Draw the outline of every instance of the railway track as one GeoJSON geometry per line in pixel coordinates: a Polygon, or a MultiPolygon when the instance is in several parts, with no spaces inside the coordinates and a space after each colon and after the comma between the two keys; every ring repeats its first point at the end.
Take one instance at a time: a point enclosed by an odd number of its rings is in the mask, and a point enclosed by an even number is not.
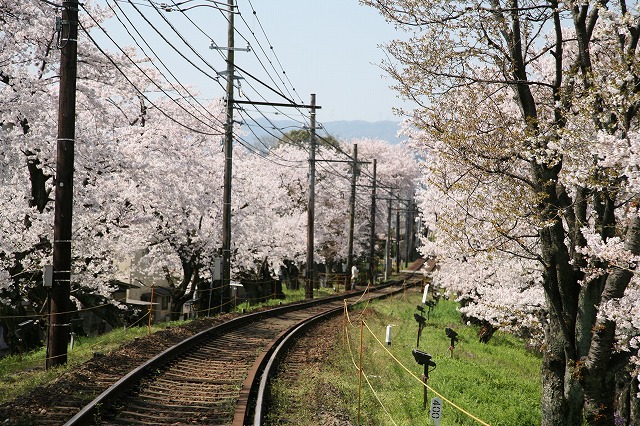
{"type": "Polygon", "coordinates": [[[247,315],[231,320],[200,333],[163,352],[132,371],[102,393],[67,422],[65,426],[94,424],[101,425],[126,425],[139,424],[172,425],[196,424],[203,425],[237,425],[252,424],[260,375],[274,350],[292,330],[313,318],[317,319],[327,312],[338,313],[342,311],[345,299],[349,305],[366,298],[384,297],[393,292],[402,290],[402,283],[390,283],[385,286],[378,287],[365,295],[355,293],[291,305],[247,315]]]}

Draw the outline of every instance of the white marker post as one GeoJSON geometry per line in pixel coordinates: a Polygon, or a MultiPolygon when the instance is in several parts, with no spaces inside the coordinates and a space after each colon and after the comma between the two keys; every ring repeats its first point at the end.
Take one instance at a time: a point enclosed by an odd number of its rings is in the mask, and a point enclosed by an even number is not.
{"type": "Polygon", "coordinates": [[[430,412],[430,418],[434,426],[440,426],[441,419],[442,415],[442,410],[443,404],[441,399],[437,397],[433,397],[431,401],[430,412]]]}
{"type": "Polygon", "coordinates": [[[422,304],[425,305],[427,300],[429,288],[429,284],[426,284],[424,289],[422,301],[422,304]]]}

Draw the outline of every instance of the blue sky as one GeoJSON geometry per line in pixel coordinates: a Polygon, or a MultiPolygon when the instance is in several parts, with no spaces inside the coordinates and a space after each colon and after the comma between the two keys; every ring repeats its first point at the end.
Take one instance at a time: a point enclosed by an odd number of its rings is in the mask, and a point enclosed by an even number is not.
{"type": "MultiPolygon", "coordinates": [[[[403,105],[389,85],[393,83],[378,66],[385,55],[379,45],[398,37],[392,25],[385,22],[376,10],[359,4],[356,0],[237,0],[241,16],[236,16],[236,46],[246,46],[245,38],[251,43],[254,53],[235,52],[236,64],[272,87],[276,87],[299,102],[309,103],[310,93],[316,93],[318,105],[322,106],[317,115],[319,122],[342,120],[399,120],[392,114],[392,107],[403,105]]],[[[119,13],[131,20],[144,39],[181,82],[196,86],[204,98],[221,97],[225,94],[221,84],[204,75],[168,46],[141,16],[140,12],[187,57],[211,75],[216,73],[209,66],[221,71],[225,69],[224,54],[208,48],[212,39],[219,47],[227,44],[227,21],[224,14],[212,8],[212,0],[190,0],[180,7],[198,6],[183,12],[162,12],[175,28],[198,53],[193,53],[147,0],[134,0],[139,12],[127,1],[109,2],[120,7],[119,13]]],[[[240,84],[249,99],[283,103],[282,98],[256,81],[247,78],[240,84]]],[[[109,33],[122,45],[135,45],[116,18],[108,23],[109,33]]],[[[272,119],[283,119],[282,112],[272,119]]],[[[276,113],[264,110],[267,115],[276,113]]]]}

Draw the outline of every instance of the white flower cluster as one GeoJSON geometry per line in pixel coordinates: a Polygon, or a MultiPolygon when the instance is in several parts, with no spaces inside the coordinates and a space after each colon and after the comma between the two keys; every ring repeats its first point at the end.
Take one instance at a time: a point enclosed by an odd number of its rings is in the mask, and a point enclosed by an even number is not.
{"type": "Polygon", "coordinates": [[[584,227],[580,229],[586,241],[586,245],[582,247],[576,247],[576,251],[584,255],[588,262],[586,269],[587,274],[585,281],[591,280],[608,272],[614,267],[624,269],[634,269],[640,260],[640,256],[633,255],[629,250],[625,249],[624,242],[618,237],[609,238],[606,242],[602,239],[601,235],[589,227],[584,227]]]}
{"type": "Polygon", "coordinates": [[[460,310],[464,315],[488,322],[507,331],[528,337],[534,344],[539,344],[542,339],[541,317],[546,314],[544,293],[541,283],[541,270],[534,262],[510,259],[505,257],[478,255],[464,260],[443,258],[440,262],[440,269],[434,275],[435,285],[456,296],[463,305],[460,310]]]}

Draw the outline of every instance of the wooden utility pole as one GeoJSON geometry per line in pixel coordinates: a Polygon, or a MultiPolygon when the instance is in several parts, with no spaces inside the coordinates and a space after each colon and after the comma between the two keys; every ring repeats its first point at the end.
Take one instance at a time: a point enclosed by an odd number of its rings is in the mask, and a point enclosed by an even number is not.
{"type": "Polygon", "coordinates": [[[225,161],[224,168],[223,207],[222,254],[222,302],[221,311],[228,311],[224,301],[230,300],[231,254],[231,194],[232,172],[233,128],[234,92],[234,75],[235,71],[234,62],[234,0],[228,0],[228,24],[227,68],[226,75],[227,80],[226,89],[226,94],[227,98],[226,107],[226,116],[224,146],[225,161]]]}
{"type": "Polygon", "coordinates": [[[67,348],[70,332],[71,305],[70,300],[71,266],[71,254],[74,158],[77,60],[78,14],[78,1],[65,0],[62,4],[61,52],[59,94],[58,127],[55,188],[53,259],[53,278],[51,296],[46,367],[47,369],[67,363],[67,348]]]}
{"type": "Polygon", "coordinates": [[[391,274],[391,260],[390,256],[391,240],[391,225],[392,203],[392,192],[387,201],[388,204],[387,209],[387,230],[386,234],[385,257],[385,269],[384,267],[385,274],[384,278],[386,282],[391,274]]]}
{"type": "Polygon", "coordinates": [[[373,181],[371,197],[371,208],[370,212],[371,222],[370,247],[369,256],[369,282],[372,286],[374,283],[374,272],[375,246],[376,236],[375,232],[376,212],[376,188],[377,184],[376,171],[377,161],[375,158],[373,161],[373,181]]]}
{"type": "Polygon", "coordinates": [[[401,258],[400,253],[400,213],[399,208],[396,212],[396,273],[399,273],[400,269],[401,258]]]}
{"type": "Polygon", "coordinates": [[[316,114],[315,110],[316,98],[316,94],[311,94],[310,130],[309,175],[308,213],[307,236],[307,246],[306,269],[307,273],[305,291],[305,295],[306,299],[313,299],[313,287],[315,275],[314,260],[314,215],[315,193],[315,157],[316,145],[315,136],[316,114]]]}
{"type": "MultiPolygon", "coordinates": [[[[350,207],[349,229],[348,242],[347,269],[347,276],[350,276],[353,263],[353,247],[354,229],[355,207],[356,185],[356,179],[358,171],[357,150],[357,144],[353,144],[353,158],[352,169],[351,184],[350,207]]],[[[346,281],[350,283],[348,286],[350,290],[354,287],[350,280],[346,281]]]]}
{"type": "Polygon", "coordinates": [[[407,209],[405,219],[405,258],[407,263],[410,263],[412,261],[411,256],[411,246],[413,230],[413,204],[410,197],[407,201],[407,209]]]}

